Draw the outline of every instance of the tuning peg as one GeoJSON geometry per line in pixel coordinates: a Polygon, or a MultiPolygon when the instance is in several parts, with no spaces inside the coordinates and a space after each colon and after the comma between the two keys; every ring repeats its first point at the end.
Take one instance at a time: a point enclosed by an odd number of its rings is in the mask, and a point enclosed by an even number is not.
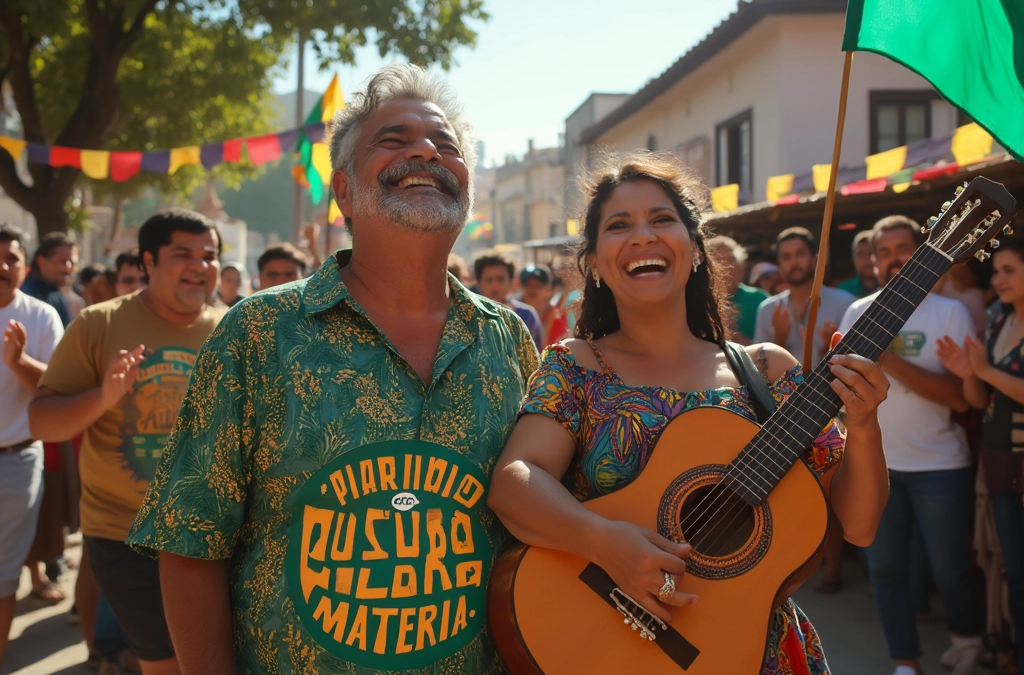
{"type": "Polygon", "coordinates": [[[994,249],[998,249],[1000,246],[1000,241],[997,239],[992,239],[989,243],[990,248],[994,249]]]}
{"type": "Polygon", "coordinates": [[[963,191],[964,191],[966,183],[964,186],[958,186],[955,190],[955,195],[959,196],[963,191]]]}
{"type": "Polygon", "coordinates": [[[1003,234],[1006,236],[1010,236],[1013,234],[1013,230],[1011,226],[1012,225],[1007,224],[1003,229],[1003,234]]]}
{"type": "Polygon", "coordinates": [[[938,217],[932,216],[927,219],[926,224],[926,230],[931,230],[936,225],[938,221],[938,217]]]}
{"type": "Polygon", "coordinates": [[[987,259],[991,257],[990,253],[984,250],[979,250],[975,255],[976,259],[982,262],[986,261],[987,259]]]}
{"type": "Polygon", "coordinates": [[[941,209],[944,212],[950,209],[952,205],[951,201],[947,201],[942,204],[941,209]]]}

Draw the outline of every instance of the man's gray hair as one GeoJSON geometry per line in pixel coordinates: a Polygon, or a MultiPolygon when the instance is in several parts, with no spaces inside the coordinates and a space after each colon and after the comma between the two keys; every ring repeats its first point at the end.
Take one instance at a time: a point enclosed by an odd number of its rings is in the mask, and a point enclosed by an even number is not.
{"type": "Polygon", "coordinates": [[[361,124],[386,105],[396,100],[411,99],[435,104],[443,112],[454,133],[471,178],[477,161],[475,142],[471,126],[465,118],[456,93],[443,79],[411,64],[392,64],[380,69],[368,82],[365,92],[358,92],[344,109],[337,111],[327,125],[327,137],[333,169],[351,172],[355,161],[355,147],[361,124]]]}

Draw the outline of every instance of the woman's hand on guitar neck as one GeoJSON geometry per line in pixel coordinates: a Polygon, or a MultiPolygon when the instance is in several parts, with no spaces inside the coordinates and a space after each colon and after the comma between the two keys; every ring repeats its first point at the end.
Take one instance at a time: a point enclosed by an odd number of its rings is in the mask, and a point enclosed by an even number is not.
{"type": "Polygon", "coordinates": [[[687,568],[685,559],[690,554],[690,545],[671,541],[656,532],[623,521],[606,521],[599,531],[591,560],[605,571],[618,586],[622,590],[654,615],[667,622],[673,618],[670,606],[685,606],[698,602],[698,596],[677,591],[666,601],[661,600],[658,594],[665,581],[665,572],[675,575],[677,584],[687,568]]]}
{"type": "Polygon", "coordinates": [[[876,363],[855,354],[833,356],[830,361],[830,369],[837,378],[831,382],[832,388],[840,397],[844,404],[845,412],[843,420],[848,428],[860,424],[876,422],[878,406],[886,399],[890,384],[888,379],[876,363]]]}

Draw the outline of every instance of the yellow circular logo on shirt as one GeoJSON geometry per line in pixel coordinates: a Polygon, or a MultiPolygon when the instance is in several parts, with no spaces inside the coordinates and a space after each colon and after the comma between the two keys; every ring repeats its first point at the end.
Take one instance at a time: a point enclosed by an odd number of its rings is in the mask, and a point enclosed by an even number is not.
{"type": "Polygon", "coordinates": [[[486,478],[476,465],[451,449],[421,441],[394,441],[367,445],[349,451],[312,475],[295,497],[285,568],[287,591],[305,628],[327,652],[352,663],[381,670],[421,669],[464,648],[483,629],[486,585],[492,558],[491,546],[480,519],[486,508],[486,478]]]}

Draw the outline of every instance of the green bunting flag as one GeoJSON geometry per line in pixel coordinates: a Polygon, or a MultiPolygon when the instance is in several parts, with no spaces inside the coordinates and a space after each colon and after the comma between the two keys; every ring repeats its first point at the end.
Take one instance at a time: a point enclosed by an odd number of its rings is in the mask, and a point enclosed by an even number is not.
{"type": "Polygon", "coordinates": [[[939,93],[974,119],[1019,161],[1024,161],[1024,3],[1020,0],[848,0],[843,50],[875,52],[898,62],[929,80],[939,93]]]}

